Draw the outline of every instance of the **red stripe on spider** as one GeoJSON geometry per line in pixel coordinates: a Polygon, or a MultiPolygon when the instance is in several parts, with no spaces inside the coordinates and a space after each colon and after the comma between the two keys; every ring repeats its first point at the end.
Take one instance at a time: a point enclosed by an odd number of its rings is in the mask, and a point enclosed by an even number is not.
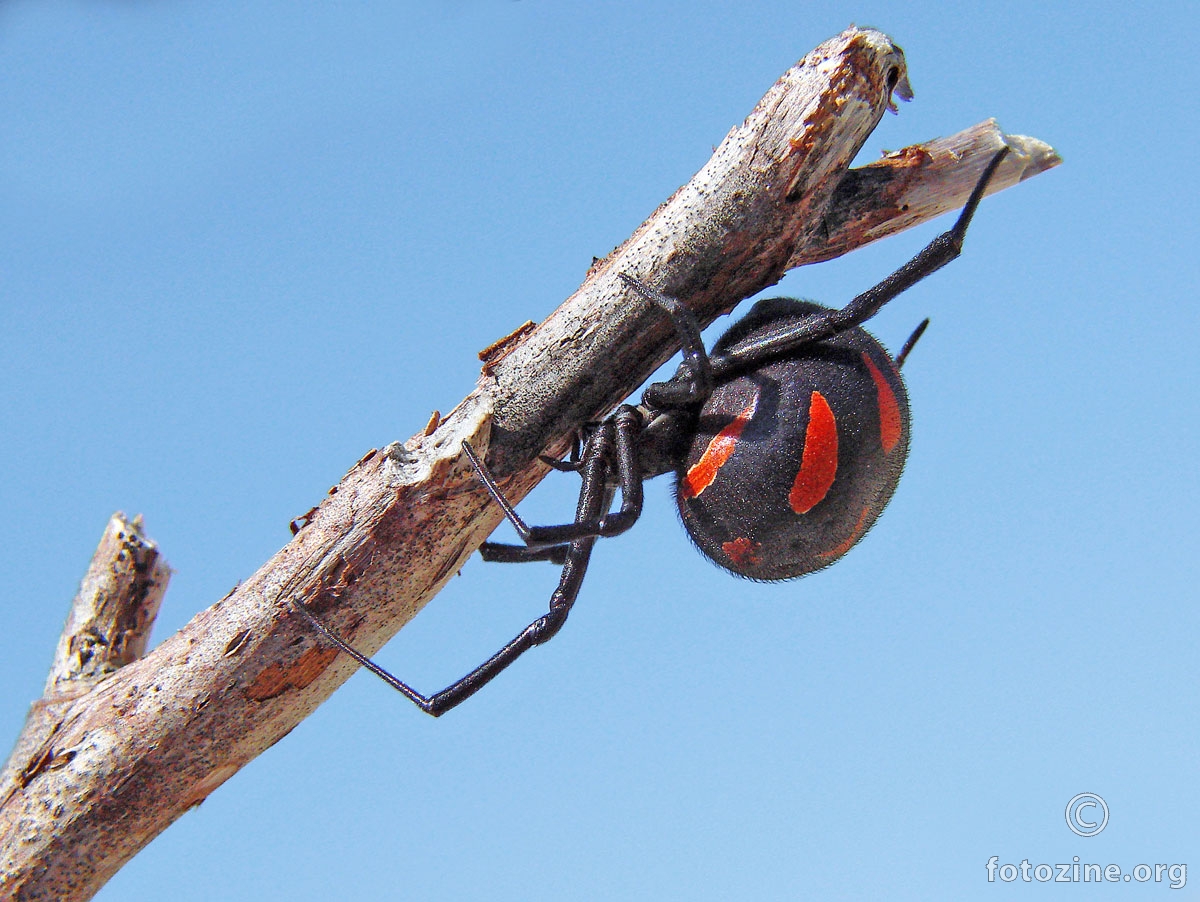
{"type": "Polygon", "coordinates": [[[735,540],[723,543],[721,547],[730,560],[740,567],[762,563],[758,552],[762,545],[745,537],[740,537],[735,540]]]}
{"type": "Polygon", "coordinates": [[[881,443],[885,452],[890,452],[899,441],[902,433],[902,421],[899,403],[890,383],[868,354],[863,352],[862,357],[875,383],[877,391],[881,443]]]}
{"type": "Polygon", "coordinates": [[[680,491],[683,498],[692,498],[699,495],[712,484],[719,470],[732,456],[741,433],[752,418],[756,409],[757,394],[749,405],[710,441],[698,462],[690,468],[681,483],[680,491]]]}
{"type": "Polygon", "coordinates": [[[871,509],[869,505],[862,510],[855,526],[847,539],[830,551],[820,553],[816,556],[825,559],[836,558],[846,553],[864,533],[866,520],[871,509]]]}
{"type": "Polygon", "coordinates": [[[788,497],[791,508],[797,514],[807,513],[826,496],[836,477],[838,461],[838,439],[836,419],[825,397],[819,391],[813,391],[810,399],[809,416],[801,464],[788,497]]]}

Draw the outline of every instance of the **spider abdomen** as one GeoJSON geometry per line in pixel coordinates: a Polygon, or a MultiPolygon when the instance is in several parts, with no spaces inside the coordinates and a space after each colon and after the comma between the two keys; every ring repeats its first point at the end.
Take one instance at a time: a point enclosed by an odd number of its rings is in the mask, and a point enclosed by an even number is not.
{"type": "MultiPolygon", "coordinates": [[[[866,533],[893,495],[904,465],[909,441],[909,407],[896,362],[866,330],[856,326],[820,342],[811,343],[720,382],[700,411],[695,436],[677,471],[676,499],[686,530],[703,553],[721,567],[751,579],[774,580],[798,577],[834,563],[866,533]]],[[[714,360],[825,308],[807,302],[779,298],[761,302],[722,337],[713,350],[714,360]]]]}

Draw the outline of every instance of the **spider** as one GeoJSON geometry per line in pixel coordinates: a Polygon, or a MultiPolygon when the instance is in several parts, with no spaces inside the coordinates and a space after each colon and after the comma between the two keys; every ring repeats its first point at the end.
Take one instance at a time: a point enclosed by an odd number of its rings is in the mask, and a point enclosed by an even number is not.
{"type": "Polygon", "coordinates": [[[900,368],[928,321],[921,323],[895,359],[860,326],[888,302],[960,255],[966,231],[992,177],[1008,149],[1004,147],[990,160],[952,228],[936,237],[910,261],[839,310],[785,297],[760,301],[706,352],[695,316],[686,306],[622,272],[618,277],[637,294],[670,316],[682,345],[683,360],[673,378],[647,386],[639,406],[624,404],[577,436],[569,462],[542,458],[556,469],[580,473],[582,483],[574,521],[558,526],[528,526],[501,492],[489,470],[467,441],[461,445],[477,475],[525,544],[484,543],[479,549],[484,560],[504,562],[549,561],[562,566],[560,581],[543,614],[485,662],[439,693],[423,696],[348,644],[298,601],[296,606],[322,635],[429,714],[439,716],[477,692],[527,650],[548,641],[560,630],[577,599],[596,539],[625,533],[641,515],[644,479],[675,472],[676,499],[684,527],[700,551],[718,566],[752,580],[783,580],[828,567],[853,547],[878,518],[897,486],[907,455],[910,415],[900,368]],[[622,495],[619,510],[611,509],[617,490],[622,495]]]}

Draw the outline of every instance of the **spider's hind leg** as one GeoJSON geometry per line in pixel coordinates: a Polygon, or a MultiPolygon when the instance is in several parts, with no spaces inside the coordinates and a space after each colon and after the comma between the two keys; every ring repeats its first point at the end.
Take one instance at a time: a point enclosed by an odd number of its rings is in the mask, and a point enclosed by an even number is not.
{"type": "Polygon", "coordinates": [[[566,562],[570,549],[570,544],[563,544],[532,548],[528,546],[486,542],[479,547],[480,556],[486,562],[517,563],[547,561],[561,566],[566,562]]]}
{"type": "Polygon", "coordinates": [[[987,164],[953,226],[937,236],[914,257],[874,286],[856,296],[844,308],[825,310],[807,317],[792,328],[739,345],[737,350],[713,360],[713,368],[719,378],[736,371],[749,369],[759,363],[860,325],[873,316],[886,304],[911,287],[960,256],[968,227],[997,169],[1010,150],[1006,147],[998,151],[987,164]]]}

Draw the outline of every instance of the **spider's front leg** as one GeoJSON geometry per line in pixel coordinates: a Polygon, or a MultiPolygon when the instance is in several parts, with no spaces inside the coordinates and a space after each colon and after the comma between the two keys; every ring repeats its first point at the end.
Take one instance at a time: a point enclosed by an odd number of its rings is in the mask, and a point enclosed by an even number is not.
{"type": "Polygon", "coordinates": [[[643,403],[657,410],[701,405],[713,393],[714,375],[708,353],[704,346],[698,321],[692,311],[677,300],[649,287],[625,273],[618,273],[618,277],[644,299],[655,304],[668,313],[679,335],[683,360],[679,373],[669,381],[654,383],[647,388],[643,395],[643,403]]]}
{"type": "Polygon", "coordinates": [[[516,562],[531,560],[553,560],[567,552],[558,549],[579,538],[615,536],[629,529],[641,514],[643,501],[642,476],[638,462],[637,446],[643,423],[641,412],[629,405],[622,405],[608,418],[599,424],[584,443],[579,464],[586,485],[588,467],[603,464],[606,478],[613,464],[617,473],[622,499],[620,510],[612,513],[606,507],[586,516],[578,513],[574,522],[555,526],[528,526],[503,494],[491,473],[470,444],[464,440],[463,449],[480,479],[525,544],[521,547],[488,542],[480,549],[486,559],[516,562]]]}
{"type": "Polygon", "coordinates": [[[736,351],[712,360],[712,368],[715,378],[719,380],[800,347],[845,331],[861,324],[872,317],[886,304],[914,285],[960,256],[968,227],[998,167],[1010,150],[1005,146],[993,156],[978,180],[954,225],[936,237],[913,258],[873,287],[855,297],[844,308],[827,310],[806,318],[802,323],[778,334],[766,335],[756,341],[741,344],[736,351]]]}

